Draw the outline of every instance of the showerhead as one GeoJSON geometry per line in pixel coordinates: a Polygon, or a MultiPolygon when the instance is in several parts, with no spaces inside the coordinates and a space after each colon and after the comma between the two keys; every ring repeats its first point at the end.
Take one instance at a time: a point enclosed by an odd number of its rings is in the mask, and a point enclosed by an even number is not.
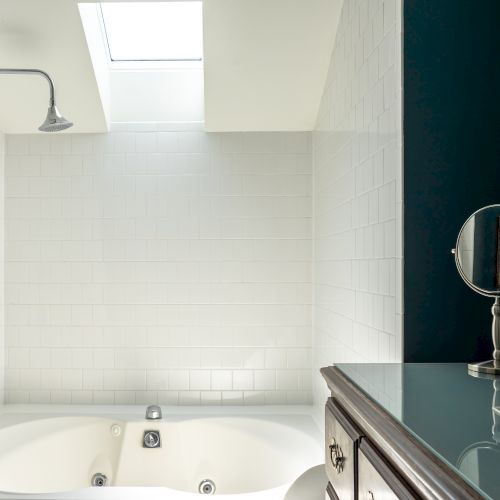
{"type": "Polygon", "coordinates": [[[72,127],[73,123],[65,119],[60,113],[55,103],[51,103],[50,107],[48,109],[47,116],[44,122],[40,125],[39,130],[45,132],[57,132],[72,127]]]}
{"type": "Polygon", "coordinates": [[[50,96],[48,112],[45,120],[38,129],[44,132],[56,132],[64,130],[73,126],[73,123],[65,119],[60,113],[55,104],[55,95],[53,82],[49,75],[44,71],[38,69],[18,68],[0,68],[0,74],[33,74],[43,76],[47,81],[49,85],[50,96]]]}

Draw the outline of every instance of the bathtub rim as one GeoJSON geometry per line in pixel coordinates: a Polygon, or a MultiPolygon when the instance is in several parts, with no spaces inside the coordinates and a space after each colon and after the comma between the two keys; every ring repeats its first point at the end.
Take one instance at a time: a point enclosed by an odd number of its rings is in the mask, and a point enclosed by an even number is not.
{"type": "MultiPolygon", "coordinates": [[[[89,416],[132,421],[145,420],[145,414],[148,404],[132,405],[82,405],[60,404],[43,404],[0,404],[0,429],[15,424],[8,419],[17,416],[25,418],[21,422],[27,422],[33,419],[68,416],[89,416]]],[[[168,421],[170,416],[177,417],[225,417],[238,416],[242,417],[301,416],[310,417],[313,430],[310,437],[318,437],[320,444],[323,438],[322,431],[315,417],[314,407],[310,405],[257,405],[247,406],[239,405],[229,406],[160,405],[163,412],[163,421],[168,421]]]]}
{"type": "MultiPolygon", "coordinates": [[[[190,414],[207,415],[211,414],[228,416],[237,415],[302,415],[309,416],[314,420],[314,405],[204,405],[160,405],[164,413],[164,419],[168,419],[168,415],[186,415],[190,414]]],[[[30,403],[16,404],[5,403],[0,405],[0,414],[25,413],[35,413],[93,415],[115,415],[119,414],[144,416],[148,403],[131,405],[69,404],[46,404],[30,403]]]]}

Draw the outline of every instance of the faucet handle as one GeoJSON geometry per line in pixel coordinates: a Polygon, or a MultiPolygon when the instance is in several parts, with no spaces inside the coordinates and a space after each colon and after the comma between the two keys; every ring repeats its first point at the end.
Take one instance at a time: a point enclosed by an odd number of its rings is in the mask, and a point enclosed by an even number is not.
{"type": "Polygon", "coordinates": [[[148,420],[155,420],[162,419],[162,414],[161,407],[157,405],[151,405],[147,407],[146,412],[145,418],[148,420]]]}

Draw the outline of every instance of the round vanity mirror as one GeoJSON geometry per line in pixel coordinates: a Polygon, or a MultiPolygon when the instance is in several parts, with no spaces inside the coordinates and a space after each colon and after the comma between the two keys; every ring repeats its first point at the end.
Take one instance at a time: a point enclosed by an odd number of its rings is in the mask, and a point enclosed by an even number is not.
{"type": "Polygon", "coordinates": [[[500,205],[491,205],[482,208],[471,215],[466,221],[460,230],[454,251],[457,268],[465,283],[478,293],[496,298],[492,309],[493,318],[492,335],[494,347],[492,360],[469,365],[470,370],[489,374],[500,375],[500,205]]]}
{"type": "Polygon", "coordinates": [[[492,205],[483,208],[471,215],[462,227],[457,240],[455,255],[457,267],[464,281],[477,292],[489,296],[500,296],[500,205],[492,205]]]}

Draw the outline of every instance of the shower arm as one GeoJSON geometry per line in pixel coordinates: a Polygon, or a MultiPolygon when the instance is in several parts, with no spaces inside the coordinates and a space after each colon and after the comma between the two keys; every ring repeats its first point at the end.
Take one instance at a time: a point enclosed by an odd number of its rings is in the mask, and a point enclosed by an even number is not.
{"type": "Polygon", "coordinates": [[[49,105],[46,117],[43,123],[37,129],[43,132],[58,132],[64,130],[73,126],[73,123],[62,116],[55,103],[55,96],[54,85],[48,73],[40,69],[22,68],[0,68],[0,74],[30,74],[42,76],[46,79],[49,85],[50,95],[49,105]]]}
{"type": "Polygon", "coordinates": [[[54,86],[52,80],[49,75],[45,71],[38,69],[27,69],[5,68],[0,68],[0,74],[33,74],[43,76],[47,81],[49,85],[50,93],[50,99],[49,103],[52,107],[55,103],[55,95],[54,86]]]}

